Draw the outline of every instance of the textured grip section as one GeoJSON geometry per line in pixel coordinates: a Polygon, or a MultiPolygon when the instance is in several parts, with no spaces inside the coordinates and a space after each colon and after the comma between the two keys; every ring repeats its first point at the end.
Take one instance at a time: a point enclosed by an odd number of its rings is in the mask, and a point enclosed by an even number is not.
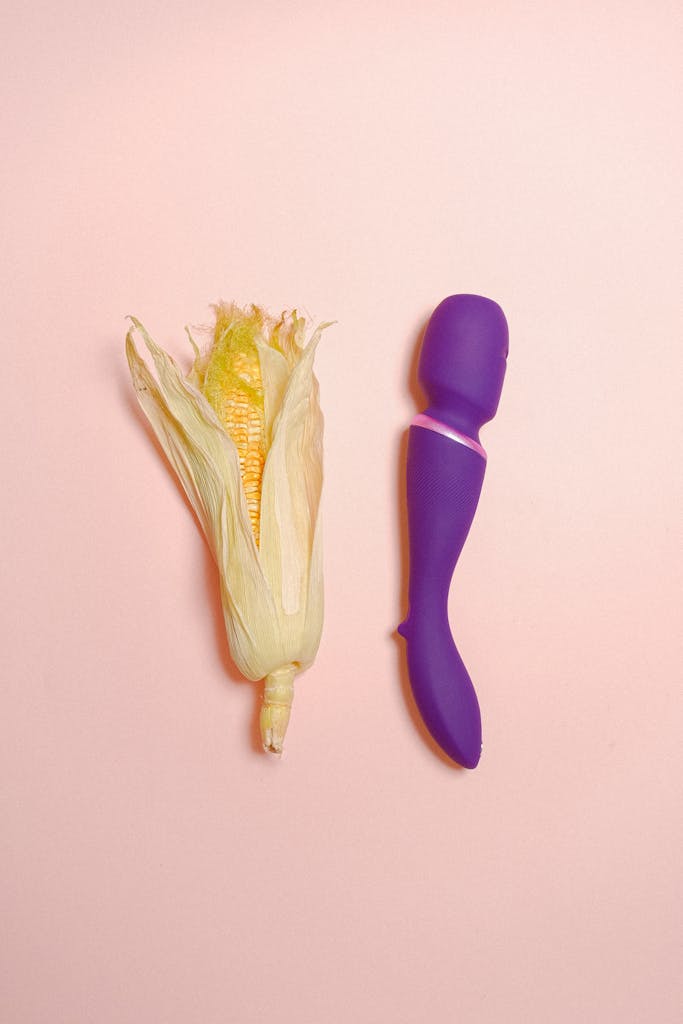
{"type": "Polygon", "coordinates": [[[406,638],[409,675],[416,702],[431,735],[449,756],[466,767],[476,767],[481,753],[481,720],[476,694],[450,632],[447,604],[451,578],[474,517],[484,477],[485,460],[476,452],[433,431],[414,426],[410,428],[407,464],[407,495],[410,547],[409,615],[398,631],[406,638]]]}

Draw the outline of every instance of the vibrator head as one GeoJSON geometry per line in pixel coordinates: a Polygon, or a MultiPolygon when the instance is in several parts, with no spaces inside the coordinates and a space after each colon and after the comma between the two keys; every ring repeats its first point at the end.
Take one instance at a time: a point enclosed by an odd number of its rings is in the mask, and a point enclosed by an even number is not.
{"type": "Polygon", "coordinates": [[[503,311],[496,302],[478,295],[458,294],[444,299],[433,312],[424,335],[418,370],[419,380],[429,399],[428,415],[476,439],[479,429],[495,415],[501,394],[508,351],[508,327],[503,311]]]}

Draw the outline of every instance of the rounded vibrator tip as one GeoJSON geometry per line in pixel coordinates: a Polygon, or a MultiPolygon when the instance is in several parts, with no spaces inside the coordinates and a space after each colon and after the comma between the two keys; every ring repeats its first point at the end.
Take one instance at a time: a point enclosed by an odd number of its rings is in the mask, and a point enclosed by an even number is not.
{"type": "Polygon", "coordinates": [[[473,294],[455,294],[444,299],[435,309],[430,320],[430,329],[443,333],[447,338],[449,344],[467,344],[474,341],[477,345],[489,347],[505,358],[508,353],[508,330],[506,318],[500,305],[490,298],[473,294]]]}
{"type": "Polygon", "coordinates": [[[464,416],[466,425],[475,433],[495,415],[501,394],[509,346],[508,326],[504,313],[497,303],[486,297],[468,294],[456,294],[445,299],[435,308],[425,331],[418,371],[420,382],[430,400],[429,414],[448,423],[464,416]]]}

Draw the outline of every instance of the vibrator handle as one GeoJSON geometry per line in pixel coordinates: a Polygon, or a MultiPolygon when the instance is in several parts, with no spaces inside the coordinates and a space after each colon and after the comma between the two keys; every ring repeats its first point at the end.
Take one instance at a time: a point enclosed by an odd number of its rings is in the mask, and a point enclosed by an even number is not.
{"type": "Polygon", "coordinates": [[[475,768],[481,755],[481,717],[475,690],[452,637],[448,616],[448,594],[453,573],[476,511],[485,472],[485,454],[479,443],[422,414],[414,420],[409,431],[407,462],[407,501],[410,553],[409,616],[397,629],[407,642],[407,658],[410,681],[416,704],[430,733],[439,746],[455,761],[468,768],[475,768]]]}

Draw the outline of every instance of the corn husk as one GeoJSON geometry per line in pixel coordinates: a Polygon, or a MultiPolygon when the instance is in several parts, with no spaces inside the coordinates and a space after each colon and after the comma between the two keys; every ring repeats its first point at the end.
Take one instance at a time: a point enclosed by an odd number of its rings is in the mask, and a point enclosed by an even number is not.
{"type": "Polygon", "coordinates": [[[126,340],[126,353],[137,397],[196,514],[218,567],[225,625],[232,657],[239,671],[251,681],[265,680],[261,727],[264,749],[280,754],[291,707],[294,676],[312,664],[319,645],[323,621],[322,537],[319,510],[322,481],[322,447],[323,423],[313,362],[321,332],[328,324],[319,325],[306,342],[306,321],[292,311],[275,320],[257,307],[244,308],[223,304],[214,307],[217,325],[248,332],[258,352],[263,390],[265,460],[263,465],[257,541],[242,480],[237,447],[202,389],[213,349],[201,352],[188,332],[196,353],[191,370],[185,375],[172,358],[155,343],[143,325],[133,316],[126,340]],[[154,374],[140,355],[134,339],[139,334],[151,357],[154,374]]]}

